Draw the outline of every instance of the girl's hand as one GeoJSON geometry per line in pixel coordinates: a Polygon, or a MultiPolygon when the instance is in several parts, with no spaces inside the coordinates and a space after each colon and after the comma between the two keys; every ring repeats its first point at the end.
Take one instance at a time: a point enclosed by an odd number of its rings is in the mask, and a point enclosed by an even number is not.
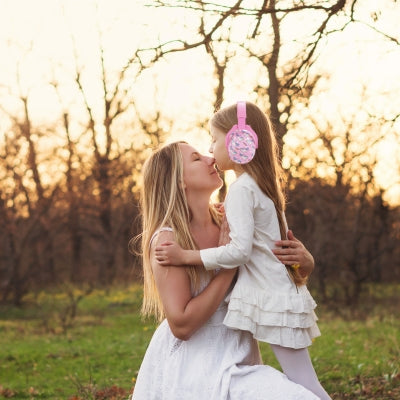
{"type": "Polygon", "coordinates": [[[299,271],[302,276],[305,277],[309,276],[312,272],[314,268],[314,259],[310,252],[306,249],[302,242],[297,239],[293,234],[293,233],[290,229],[288,232],[288,239],[275,242],[276,248],[272,250],[276,256],[283,264],[288,265],[299,265],[299,271]]]}
{"type": "Polygon", "coordinates": [[[222,202],[218,203],[214,203],[213,205],[216,210],[221,213],[224,213],[225,212],[224,207],[224,203],[222,202]]]}
{"type": "Polygon", "coordinates": [[[168,241],[163,243],[155,248],[155,257],[157,261],[160,265],[167,266],[173,266],[184,265],[184,251],[176,242],[172,241],[168,241]]]}

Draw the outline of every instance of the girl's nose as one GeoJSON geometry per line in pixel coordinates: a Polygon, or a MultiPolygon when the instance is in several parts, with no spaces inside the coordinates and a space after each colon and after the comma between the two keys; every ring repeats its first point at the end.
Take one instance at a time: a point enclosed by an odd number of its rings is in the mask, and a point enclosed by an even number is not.
{"type": "Polygon", "coordinates": [[[211,157],[206,157],[206,160],[208,165],[212,165],[215,164],[215,158],[211,157]]]}
{"type": "Polygon", "coordinates": [[[209,153],[213,154],[213,144],[211,144],[209,149],[209,153]]]}

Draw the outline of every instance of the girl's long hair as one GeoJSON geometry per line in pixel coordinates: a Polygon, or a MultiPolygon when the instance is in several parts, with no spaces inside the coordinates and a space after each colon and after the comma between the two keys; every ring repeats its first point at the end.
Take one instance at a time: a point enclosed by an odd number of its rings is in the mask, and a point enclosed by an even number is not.
{"type": "MultiPolygon", "coordinates": [[[[164,311],[155,282],[150,260],[150,254],[151,238],[156,231],[163,227],[172,227],[176,242],[184,249],[198,249],[190,230],[191,213],[187,203],[183,182],[183,163],[179,144],[184,142],[175,142],[161,148],[152,154],[146,161],[142,169],[143,180],[140,199],[142,218],[141,251],[143,265],[144,295],[142,306],[142,315],[147,316],[153,315],[160,321],[164,316],[164,311]]],[[[192,291],[199,290],[202,279],[213,274],[204,269],[192,266],[186,268],[191,284],[192,291]]],[[[215,223],[220,224],[221,215],[215,208],[210,205],[210,212],[215,223]]],[[[138,237],[130,241],[131,250],[138,238],[138,237]]]]}
{"type": "MultiPolygon", "coordinates": [[[[287,228],[284,215],[285,209],[285,197],[283,189],[285,179],[281,165],[278,146],[272,125],[268,117],[261,111],[259,107],[252,103],[246,101],[246,124],[250,125],[257,134],[258,138],[258,147],[252,160],[248,163],[242,165],[244,171],[248,173],[256,182],[262,191],[273,201],[278,219],[280,231],[281,239],[287,239],[287,228]]],[[[210,124],[226,133],[237,123],[237,104],[224,108],[216,112],[211,120],[210,124]]],[[[286,265],[289,274],[296,285],[300,285],[305,284],[306,280],[298,271],[289,265],[286,265]]]]}

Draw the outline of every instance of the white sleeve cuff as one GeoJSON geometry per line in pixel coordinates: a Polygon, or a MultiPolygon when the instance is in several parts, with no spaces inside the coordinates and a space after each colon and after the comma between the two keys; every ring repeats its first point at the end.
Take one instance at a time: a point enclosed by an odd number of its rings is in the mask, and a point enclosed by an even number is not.
{"type": "Polygon", "coordinates": [[[200,257],[204,266],[206,270],[213,270],[219,268],[220,268],[218,264],[216,264],[216,258],[217,258],[215,253],[216,248],[207,248],[209,249],[204,249],[200,250],[200,257]]]}

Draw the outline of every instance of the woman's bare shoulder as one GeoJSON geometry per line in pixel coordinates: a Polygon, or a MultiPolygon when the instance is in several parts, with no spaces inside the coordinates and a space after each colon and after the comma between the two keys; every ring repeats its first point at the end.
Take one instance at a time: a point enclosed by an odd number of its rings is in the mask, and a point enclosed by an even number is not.
{"type": "Polygon", "coordinates": [[[175,235],[171,228],[162,228],[158,230],[157,230],[153,236],[150,247],[151,252],[154,252],[155,247],[156,247],[167,241],[171,241],[175,240],[175,235]]]}
{"type": "Polygon", "coordinates": [[[176,239],[173,231],[169,230],[160,230],[154,237],[150,247],[150,260],[153,273],[157,283],[158,289],[160,292],[164,292],[169,287],[173,286],[175,291],[179,287],[179,291],[184,290],[190,292],[190,284],[186,269],[178,266],[161,266],[157,261],[155,257],[155,248],[165,242],[171,241],[175,241],[176,239]]]}

